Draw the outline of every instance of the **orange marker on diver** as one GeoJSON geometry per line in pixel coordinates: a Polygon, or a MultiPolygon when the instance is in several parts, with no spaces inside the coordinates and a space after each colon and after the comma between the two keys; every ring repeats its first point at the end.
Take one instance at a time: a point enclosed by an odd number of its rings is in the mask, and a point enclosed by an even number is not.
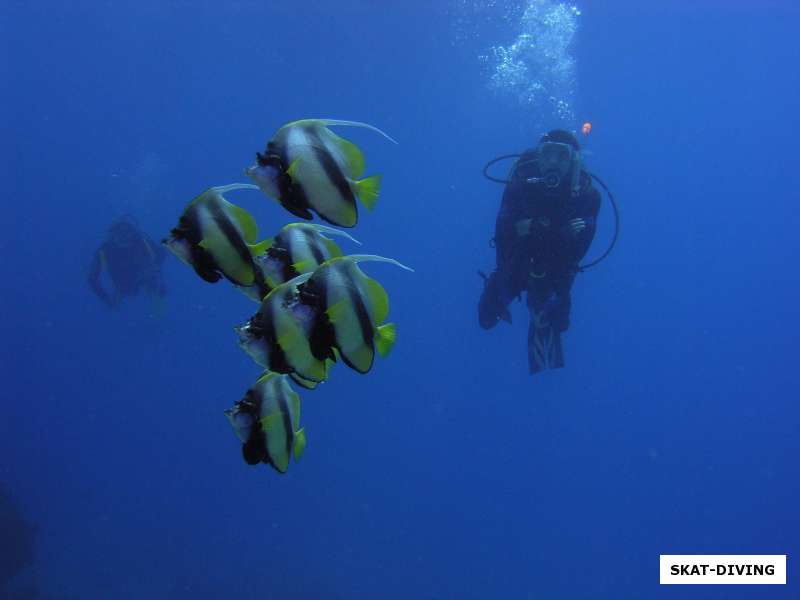
{"type": "Polygon", "coordinates": [[[585,121],[582,127],[582,132],[584,136],[588,136],[591,132],[592,130],[592,126],[591,122],[586,122],[585,121]]]}

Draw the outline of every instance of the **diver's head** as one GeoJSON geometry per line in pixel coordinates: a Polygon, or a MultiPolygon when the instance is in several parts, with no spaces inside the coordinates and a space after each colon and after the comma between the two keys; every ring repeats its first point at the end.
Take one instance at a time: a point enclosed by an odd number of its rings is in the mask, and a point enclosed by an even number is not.
{"type": "Polygon", "coordinates": [[[134,219],[127,214],[112,223],[108,230],[108,237],[116,244],[122,246],[129,246],[139,242],[143,238],[134,219]]]}
{"type": "Polygon", "coordinates": [[[572,183],[579,174],[579,145],[575,136],[566,130],[556,129],[544,134],[540,139],[538,149],[538,159],[542,182],[549,188],[559,188],[565,183],[572,183]]]}

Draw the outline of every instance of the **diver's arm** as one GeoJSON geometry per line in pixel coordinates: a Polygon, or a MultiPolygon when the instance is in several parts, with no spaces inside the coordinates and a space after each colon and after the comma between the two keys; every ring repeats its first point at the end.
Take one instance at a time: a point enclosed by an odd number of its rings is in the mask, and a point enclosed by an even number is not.
{"type": "Polygon", "coordinates": [[[580,204],[577,210],[561,232],[563,243],[569,255],[570,262],[577,264],[586,254],[595,236],[600,203],[600,194],[593,186],[578,199],[580,204]]]}
{"type": "Polygon", "coordinates": [[[499,271],[513,269],[519,252],[529,245],[529,238],[533,231],[532,221],[530,217],[532,205],[536,202],[533,192],[533,187],[515,182],[506,187],[496,222],[494,242],[497,250],[497,266],[499,271]]]}
{"type": "Polygon", "coordinates": [[[103,245],[94,254],[90,267],[88,277],[88,283],[93,292],[107,305],[111,307],[116,306],[110,295],[106,291],[102,285],[101,280],[101,276],[105,266],[105,250],[103,245]]]}

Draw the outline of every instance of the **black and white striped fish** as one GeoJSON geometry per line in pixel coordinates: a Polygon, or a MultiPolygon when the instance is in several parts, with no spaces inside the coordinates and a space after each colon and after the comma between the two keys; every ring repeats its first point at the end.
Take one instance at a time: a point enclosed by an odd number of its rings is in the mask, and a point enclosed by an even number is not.
{"type": "Polygon", "coordinates": [[[312,210],[329,223],[344,227],[353,227],[358,220],[356,197],[371,211],[380,195],[380,175],[360,179],[365,167],[363,154],[356,145],[332,132],[327,126],[352,126],[368,128],[379,133],[394,143],[393,139],[380,130],[368,124],[350,121],[323,119],[305,119],[289,123],[280,128],[268,143],[264,153],[257,153],[257,163],[244,171],[266,195],[276,200],[293,214],[304,219],[312,219],[312,210]]]}
{"type": "Polygon", "coordinates": [[[224,277],[237,286],[247,287],[259,284],[258,271],[253,258],[265,252],[269,242],[256,243],[258,229],[254,219],[247,211],[227,201],[222,194],[239,189],[258,189],[252,184],[232,184],[227,186],[213,187],[198,196],[186,207],[177,225],[162,243],[187,265],[191,266],[200,277],[206,281],[213,283],[224,277]]]}
{"type": "Polygon", "coordinates": [[[312,273],[306,273],[276,287],[264,298],[257,313],[241,326],[234,328],[239,337],[239,345],[257,364],[271,371],[289,375],[300,385],[309,389],[315,388],[317,384],[327,379],[331,356],[319,359],[312,353],[309,340],[311,329],[316,319],[315,309],[301,304],[298,298],[298,286],[310,277],[312,273]]]}
{"type": "Polygon", "coordinates": [[[409,271],[413,270],[392,259],[371,255],[352,255],[330,259],[318,267],[307,280],[298,286],[300,303],[313,309],[314,324],[310,332],[309,341],[311,350],[318,360],[329,358],[334,347],[346,364],[360,373],[366,373],[371,369],[376,348],[380,356],[387,356],[397,337],[394,323],[384,323],[389,313],[389,301],[387,293],[380,284],[363,273],[356,263],[369,261],[388,262],[409,271]]]}
{"type": "Polygon", "coordinates": [[[301,274],[313,271],[318,266],[329,259],[343,254],[340,247],[332,240],[324,235],[342,236],[360,245],[359,241],[343,231],[322,225],[309,223],[290,223],[282,228],[271,242],[266,252],[255,259],[267,287],[271,289],[301,274]]]}
{"type": "Polygon", "coordinates": [[[306,445],[305,432],[300,427],[300,399],[297,393],[292,390],[285,376],[276,373],[268,372],[261,376],[234,407],[224,412],[242,445],[243,457],[247,464],[254,465],[262,462],[270,465],[282,474],[288,470],[291,454],[297,460],[301,457],[306,445]]]}

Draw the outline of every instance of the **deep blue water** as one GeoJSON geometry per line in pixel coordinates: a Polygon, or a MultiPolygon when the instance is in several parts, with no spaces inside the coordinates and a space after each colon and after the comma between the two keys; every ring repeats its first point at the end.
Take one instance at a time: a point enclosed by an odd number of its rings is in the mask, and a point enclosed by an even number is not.
{"type": "MultiPolygon", "coordinates": [[[[684,3],[584,2],[575,49],[578,83],[573,128],[591,119],[590,165],[611,187],[623,211],[620,242],[609,259],[576,281],[571,329],[565,336],[566,369],[533,377],[527,375],[525,305],[513,305],[514,325],[482,332],[475,317],[481,270],[493,267],[490,239],[502,189],[479,175],[489,158],[529,147],[551,125],[489,90],[476,56],[510,36],[492,23],[462,43],[453,43],[454,8],[441,3],[376,3],[348,1],[313,8],[294,3],[194,3],[8,2],[0,10],[2,97],[3,266],[2,325],[3,417],[0,421],[0,477],[36,528],[37,559],[16,583],[40,589],[40,598],[71,598],[798,598],[800,410],[797,380],[800,165],[796,145],[800,91],[800,14],[790,1],[684,3]],[[388,289],[400,337],[392,354],[364,377],[339,366],[321,390],[301,392],[308,448],[286,475],[246,466],[222,411],[241,397],[260,371],[237,347],[232,327],[251,315],[255,305],[224,283],[207,285],[170,255],[164,269],[170,291],[162,319],[153,319],[143,298],[108,311],[84,284],[91,255],[114,217],[132,212],[151,237],[164,237],[190,199],[210,186],[245,180],[241,172],[280,124],[309,116],[372,122],[398,139],[397,147],[364,130],[345,131],[365,152],[369,171],[384,174],[382,199],[353,232],[368,250],[414,266],[413,274],[380,264],[363,267],[388,289]],[[658,586],[658,554],[789,554],[788,586],[658,586]]],[[[254,214],[266,236],[293,218],[259,193],[229,196],[254,214]]],[[[611,212],[604,203],[594,256],[611,235],[611,212]]]]}

